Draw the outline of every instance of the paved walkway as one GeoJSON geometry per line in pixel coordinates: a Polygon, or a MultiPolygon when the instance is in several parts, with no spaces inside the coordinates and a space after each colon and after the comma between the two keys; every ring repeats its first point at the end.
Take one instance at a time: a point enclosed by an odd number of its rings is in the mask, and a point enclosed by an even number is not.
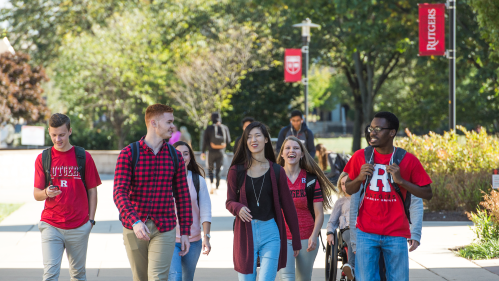
{"type": "MultiPolygon", "coordinates": [[[[468,244],[474,237],[469,228],[469,223],[457,222],[424,222],[422,245],[414,252],[410,254],[410,280],[475,280],[499,280],[498,261],[485,261],[473,262],[457,257],[447,249],[468,244]]],[[[37,202],[30,198],[26,198],[26,204],[0,223],[0,280],[21,280],[25,281],[40,280],[43,271],[40,236],[37,226],[43,206],[43,202],[37,202]]],[[[97,224],[92,231],[90,238],[87,263],[88,273],[88,280],[132,280],[128,262],[121,234],[122,228],[117,218],[118,212],[112,200],[112,181],[110,176],[103,176],[103,185],[99,187],[99,201],[96,218],[97,224]]],[[[225,208],[226,190],[224,181],[217,195],[212,195],[213,214],[212,231],[212,253],[207,257],[203,255],[199,261],[195,280],[213,280],[220,281],[237,280],[237,274],[233,271],[232,258],[232,227],[233,217],[225,208]]],[[[312,280],[324,280],[324,253],[320,250],[314,266],[314,275],[312,280]]],[[[64,256],[62,265],[61,280],[69,280],[67,256],[64,256]]],[[[1,201],[5,202],[9,195],[3,188],[0,195],[1,201]]],[[[17,195],[15,201],[20,201],[17,195]]]]}

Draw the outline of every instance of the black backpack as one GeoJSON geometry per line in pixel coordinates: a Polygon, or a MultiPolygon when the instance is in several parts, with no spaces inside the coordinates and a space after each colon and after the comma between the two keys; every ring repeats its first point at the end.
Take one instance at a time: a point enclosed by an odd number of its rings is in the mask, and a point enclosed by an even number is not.
{"type": "MultiPolygon", "coordinates": [[[[392,179],[391,174],[388,174],[388,179],[391,183],[392,186],[400,197],[404,206],[404,210],[408,220],[411,225],[412,223],[410,217],[411,193],[407,191],[405,200],[400,189],[398,185],[392,179]]],[[[400,164],[407,153],[404,149],[396,147],[393,157],[393,163],[394,163],[400,166],[400,164]]],[[[365,148],[365,160],[367,164],[374,164],[374,147],[369,146],[365,148]]],[[[360,198],[361,198],[371,179],[371,177],[367,176],[364,187],[361,188],[360,198]]],[[[361,203],[358,207],[360,208],[361,203]]]]}
{"type": "MultiPolygon", "coordinates": [[[[86,155],[84,147],[73,146],[75,150],[78,171],[80,175],[86,191],[88,194],[85,178],[86,155]]],[[[50,171],[51,169],[51,151],[52,147],[45,149],[42,153],[42,163],[44,171],[45,177],[45,185],[53,185],[50,171]]]]}

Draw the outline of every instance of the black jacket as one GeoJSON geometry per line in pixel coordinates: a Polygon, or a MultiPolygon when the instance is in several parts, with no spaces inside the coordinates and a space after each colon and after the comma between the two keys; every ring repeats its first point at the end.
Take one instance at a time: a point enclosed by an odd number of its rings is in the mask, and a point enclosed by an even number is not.
{"type": "Polygon", "coordinates": [[[225,149],[220,150],[218,149],[213,149],[210,144],[212,142],[216,144],[220,144],[220,142],[224,142],[227,146],[226,149],[229,148],[231,142],[230,133],[228,127],[222,124],[220,125],[212,125],[208,126],[204,133],[203,140],[202,153],[206,152],[206,150],[214,152],[214,151],[221,152],[225,150],[225,149]],[[219,127],[215,131],[215,126],[219,127]],[[224,136],[225,134],[225,138],[224,140],[224,136]]]}
{"type": "Polygon", "coordinates": [[[279,133],[278,138],[276,145],[276,156],[278,156],[285,138],[292,135],[305,142],[305,146],[309,152],[312,157],[315,157],[316,150],[315,149],[313,132],[309,129],[305,123],[303,123],[299,132],[297,132],[293,129],[291,124],[281,129],[279,133]]]}

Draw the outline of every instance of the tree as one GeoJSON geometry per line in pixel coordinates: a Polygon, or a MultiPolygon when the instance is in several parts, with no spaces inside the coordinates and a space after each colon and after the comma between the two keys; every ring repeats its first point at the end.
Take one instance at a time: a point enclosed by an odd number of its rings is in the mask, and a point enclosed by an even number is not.
{"type": "Polygon", "coordinates": [[[66,1],[64,0],[40,1],[10,0],[10,7],[2,9],[0,13],[0,22],[8,22],[7,29],[14,46],[18,49],[24,49],[33,56],[35,63],[47,66],[51,63],[52,59],[57,58],[65,37],[70,36],[74,37],[83,34],[88,33],[92,34],[94,26],[104,26],[108,18],[126,8],[135,6],[139,1],[133,0],[80,0],[66,1]]]}
{"type": "Polygon", "coordinates": [[[481,29],[481,33],[484,40],[490,43],[492,50],[489,57],[499,63],[499,2],[492,0],[467,0],[468,3],[473,9],[477,14],[477,21],[481,29]]]}
{"type": "Polygon", "coordinates": [[[144,12],[137,12],[121,15],[117,15],[110,19],[106,28],[94,27],[92,31],[94,35],[83,34],[76,38],[72,38],[66,42],[54,67],[56,73],[55,80],[61,91],[61,97],[67,103],[70,114],[75,115],[85,121],[87,127],[91,128],[100,123],[108,123],[116,136],[115,148],[123,148],[132,124],[138,121],[143,112],[148,105],[158,101],[165,90],[166,64],[169,58],[163,51],[159,33],[148,29],[150,16],[144,12]]]}
{"type": "Polygon", "coordinates": [[[42,97],[43,91],[41,84],[44,81],[48,81],[44,68],[40,66],[33,67],[29,64],[30,60],[30,56],[21,52],[14,54],[7,52],[0,55],[0,123],[8,121],[12,118],[17,119],[22,118],[29,122],[36,122],[44,119],[48,117],[49,111],[42,97]]]}
{"type": "Polygon", "coordinates": [[[248,71],[256,71],[270,59],[266,54],[271,47],[271,40],[260,39],[256,46],[258,35],[250,27],[236,26],[220,34],[218,40],[206,39],[206,47],[191,54],[192,59],[188,60],[177,68],[178,84],[173,84],[171,94],[194,122],[201,128],[206,128],[210,120],[210,112],[221,112],[227,109],[231,98],[239,89],[240,81],[248,71]]]}

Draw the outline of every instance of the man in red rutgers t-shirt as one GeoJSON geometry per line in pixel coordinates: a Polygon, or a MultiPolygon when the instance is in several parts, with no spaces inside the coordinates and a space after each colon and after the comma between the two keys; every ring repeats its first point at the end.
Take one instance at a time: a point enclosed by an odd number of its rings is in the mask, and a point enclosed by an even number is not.
{"type": "Polygon", "coordinates": [[[348,194],[352,195],[359,191],[367,176],[371,177],[361,200],[356,226],[357,230],[356,276],[358,281],[367,281],[380,280],[378,259],[382,251],[386,267],[387,281],[400,281],[409,280],[409,269],[407,240],[411,237],[409,223],[404,210],[402,199],[394,189],[389,179],[389,174],[393,177],[393,181],[398,185],[405,200],[408,191],[414,196],[430,200],[433,194],[430,186],[432,182],[419,161],[414,155],[407,152],[399,166],[390,163],[394,150],[393,141],[399,128],[398,118],[392,112],[379,112],[375,116],[368,129],[370,139],[369,144],[375,148],[373,154],[374,165],[366,164],[364,150],[360,150],[355,153],[347,164],[344,170],[349,176],[346,182],[346,190],[348,194]]]}
{"type": "Polygon", "coordinates": [[[71,280],[86,280],[86,272],[85,268],[88,240],[91,229],[95,223],[94,219],[97,203],[97,187],[101,182],[94,162],[89,153],[85,151],[85,176],[84,174],[87,191],[78,170],[75,149],[69,142],[69,137],[72,133],[69,117],[63,114],[55,113],[49,120],[49,133],[54,145],[51,149],[51,157],[50,174],[52,183],[46,182],[41,153],[37,158],[35,164],[35,181],[34,196],[37,201],[45,201],[44,209],[38,226],[42,237],[42,250],[44,266],[43,280],[58,280],[62,258],[65,248],[69,260],[71,280]]]}

